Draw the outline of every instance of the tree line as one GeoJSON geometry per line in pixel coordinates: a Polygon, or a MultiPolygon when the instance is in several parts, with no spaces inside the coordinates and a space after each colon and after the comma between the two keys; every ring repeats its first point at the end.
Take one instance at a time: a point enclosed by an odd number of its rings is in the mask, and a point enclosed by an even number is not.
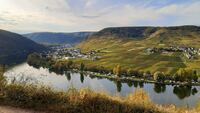
{"type": "Polygon", "coordinates": [[[74,62],[71,60],[54,60],[51,58],[41,57],[43,56],[36,53],[29,55],[27,60],[28,64],[29,64],[35,67],[44,67],[49,68],[49,70],[63,74],[62,73],[65,71],[72,69],[77,69],[81,71],[88,71],[100,73],[105,74],[113,74],[117,76],[118,77],[136,77],[145,79],[154,80],[158,82],[174,81],[185,82],[198,82],[198,78],[199,76],[196,70],[180,68],[175,74],[167,74],[163,72],[158,71],[151,73],[153,72],[147,71],[140,71],[129,68],[130,69],[123,69],[122,66],[118,65],[113,68],[112,70],[110,69],[105,68],[102,66],[89,66],[85,64],[82,62],[76,63],[78,62],[74,62]]]}

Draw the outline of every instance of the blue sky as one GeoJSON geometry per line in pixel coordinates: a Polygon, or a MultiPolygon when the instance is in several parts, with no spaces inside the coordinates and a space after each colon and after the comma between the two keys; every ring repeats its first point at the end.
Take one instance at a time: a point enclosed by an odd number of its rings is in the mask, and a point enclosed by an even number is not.
{"type": "Polygon", "coordinates": [[[200,25],[200,0],[0,0],[0,29],[8,30],[20,33],[49,31],[50,32],[63,32],[86,31],[93,31],[100,30],[105,27],[126,26],[164,26],[187,25],[200,25]]]}

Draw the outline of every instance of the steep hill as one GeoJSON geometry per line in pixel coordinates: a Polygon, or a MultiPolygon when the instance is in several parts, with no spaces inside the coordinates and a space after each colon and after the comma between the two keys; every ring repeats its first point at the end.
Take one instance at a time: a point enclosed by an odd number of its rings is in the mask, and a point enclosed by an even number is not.
{"type": "Polygon", "coordinates": [[[18,63],[26,59],[27,55],[33,52],[39,52],[47,49],[47,48],[32,41],[18,34],[3,30],[0,30],[0,64],[13,64],[18,63]]]}
{"type": "Polygon", "coordinates": [[[150,54],[146,51],[151,48],[165,48],[173,46],[174,47],[194,47],[199,50],[200,46],[200,27],[196,26],[178,26],[174,27],[126,27],[106,28],[96,33],[80,44],[76,47],[83,49],[81,50],[86,53],[92,50],[98,51],[97,54],[101,56],[101,59],[94,61],[85,61],[86,64],[93,66],[101,66],[112,69],[115,66],[119,64],[125,69],[131,68],[136,70],[149,71],[155,72],[156,71],[162,71],[170,74],[175,72],[181,68],[191,68],[200,69],[200,58],[194,59],[193,60],[185,58],[185,53],[181,52],[170,52],[165,54],[157,53],[150,54]]]}
{"type": "Polygon", "coordinates": [[[38,43],[45,44],[73,44],[71,45],[77,44],[87,39],[88,37],[89,36],[93,34],[93,32],[82,32],[66,33],[57,33],[45,32],[41,32],[39,33],[34,33],[26,34],[22,35],[38,43]]]}

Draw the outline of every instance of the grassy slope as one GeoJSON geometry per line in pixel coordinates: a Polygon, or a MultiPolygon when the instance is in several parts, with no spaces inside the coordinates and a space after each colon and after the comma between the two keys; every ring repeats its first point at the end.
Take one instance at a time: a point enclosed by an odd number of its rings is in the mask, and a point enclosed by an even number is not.
{"type": "Polygon", "coordinates": [[[164,54],[152,54],[150,55],[146,54],[145,50],[150,47],[159,47],[180,46],[184,46],[195,47],[200,48],[200,36],[199,32],[183,31],[174,31],[163,29],[161,29],[154,33],[149,36],[149,37],[142,40],[126,39],[119,38],[106,36],[94,37],[79,45],[78,47],[82,49],[84,53],[93,50],[100,50],[101,53],[98,54],[103,57],[99,60],[95,61],[84,61],[87,65],[91,66],[98,65],[106,67],[111,69],[118,64],[122,65],[122,67],[126,69],[130,68],[138,70],[148,71],[148,70],[152,72],[159,71],[163,71],[163,72],[171,74],[176,72],[179,68],[191,68],[200,69],[200,59],[194,60],[187,60],[182,53],[164,54]]]}

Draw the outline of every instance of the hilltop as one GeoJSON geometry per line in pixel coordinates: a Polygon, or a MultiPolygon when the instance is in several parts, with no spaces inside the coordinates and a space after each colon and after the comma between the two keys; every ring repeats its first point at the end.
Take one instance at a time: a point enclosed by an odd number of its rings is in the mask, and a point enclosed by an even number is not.
{"type": "Polygon", "coordinates": [[[18,63],[22,61],[26,60],[27,55],[34,52],[40,52],[47,49],[47,48],[32,41],[18,34],[3,30],[0,30],[0,64],[13,64],[18,63]]]}
{"type": "Polygon", "coordinates": [[[181,68],[186,68],[197,69],[199,70],[199,58],[198,54],[196,59],[188,59],[187,57],[188,51],[191,52],[199,51],[200,45],[199,46],[200,40],[200,27],[196,26],[175,26],[171,27],[118,27],[106,28],[100,31],[89,37],[86,41],[81,43],[77,47],[82,49],[82,52],[87,53],[91,53],[89,52],[94,51],[102,58],[95,61],[84,60],[85,63],[90,66],[102,66],[106,68],[113,69],[113,67],[119,64],[125,69],[132,68],[130,69],[145,71],[152,71],[150,72],[160,71],[171,74],[174,73],[181,68]],[[182,49],[182,51],[176,51],[178,52],[170,51],[165,52],[161,51],[169,48],[172,48],[172,50],[178,48],[182,49]],[[158,52],[149,53],[148,50],[158,50],[158,52]]]}
{"type": "Polygon", "coordinates": [[[85,40],[94,33],[92,32],[82,32],[66,33],[61,33],[45,32],[40,32],[36,33],[32,33],[22,35],[38,43],[43,44],[51,45],[54,44],[52,45],[56,44],[54,45],[61,44],[69,44],[74,45],[79,43],[85,40]]]}

